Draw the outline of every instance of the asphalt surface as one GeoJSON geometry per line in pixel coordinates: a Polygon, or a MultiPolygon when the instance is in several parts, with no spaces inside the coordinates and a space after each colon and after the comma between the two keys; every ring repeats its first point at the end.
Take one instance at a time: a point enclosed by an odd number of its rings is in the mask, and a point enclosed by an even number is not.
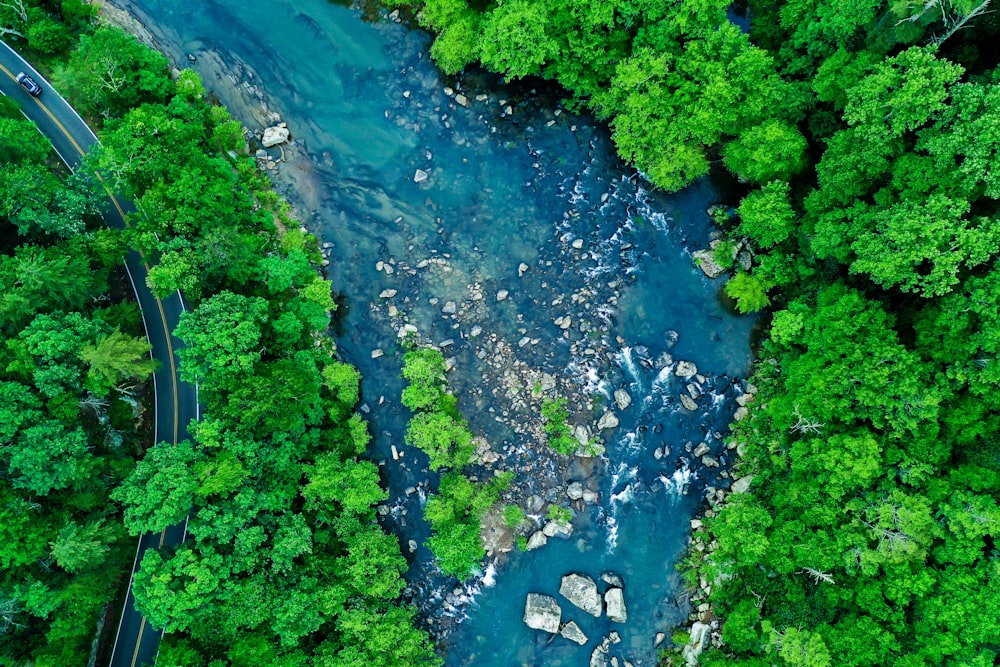
{"type": "MultiPolygon", "coordinates": [[[[160,360],[160,368],[154,375],[155,421],[155,442],[176,443],[187,438],[187,425],[199,415],[197,387],[181,381],[177,374],[178,362],[175,353],[184,344],[171,334],[186,306],[179,292],[160,300],[148,289],[146,281],[149,266],[137,252],[130,251],[126,259],[126,267],[138,301],[154,359],[160,360]]],[[[73,109],[36,70],[4,42],[0,42],[0,92],[19,102],[23,111],[51,141],[58,154],[71,169],[76,169],[85,153],[98,142],[96,136],[73,109]],[[44,89],[39,98],[32,97],[15,81],[18,72],[26,72],[44,89]]],[[[147,549],[179,544],[186,536],[184,523],[157,533],[146,534],[140,538],[129,584],[125,607],[117,633],[110,667],[136,667],[154,662],[162,632],[151,627],[147,619],[135,610],[132,588],[134,576],[147,549]]],[[[119,200],[109,192],[107,211],[104,216],[108,225],[124,229],[127,225],[126,215],[135,209],[130,202],[119,200]]]]}

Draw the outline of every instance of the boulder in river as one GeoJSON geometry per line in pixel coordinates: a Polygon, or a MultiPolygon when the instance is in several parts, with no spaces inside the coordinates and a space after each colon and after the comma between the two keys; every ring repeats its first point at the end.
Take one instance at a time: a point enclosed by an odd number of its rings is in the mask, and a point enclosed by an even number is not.
{"type": "Polygon", "coordinates": [[[623,580],[621,576],[615,573],[611,572],[604,572],[601,576],[602,581],[603,581],[611,586],[616,587],[623,588],[624,584],[623,580]]]}
{"type": "Polygon", "coordinates": [[[602,602],[595,581],[586,575],[571,573],[562,577],[559,593],[577,607],[596,617],[600,617],[602,610],[602,602]]]}
{"type": "Polygon", "coordinates": [[[589,667],[605,667],[609,664],[608,659],[608,648],[604,644],[596,646],[591,655],[589,663],[589,667]]]}
{"type": "Polygon", "coordinates": [[[693,412],[698,410],[698,404],[691,397],[686,394],[680,394],[680,400],[683,407],[688,410],[693,412]]]}
{"type": "Polygon", "coordinates": [[[568,484],[566,493],[570,500],[578,500],[582,498],[584,491],[582,483],[576,481],[568,484]]]}
{"type": "Polygon", "coordinates": [[[573,621],[570,621],[561,627],[560,634],[564,637],[580,645],[584,645],[590,640],[573,621]]]}
{"type": "Polygon", "coordinates": [[[714,279],[723,274],[726,270],[715,261],[713,250],[706,249],[694,252],[693,256],[696,263],[708,278],[714,279]]]}
{"type": "Polygon", "coordinates": [[[536,531],[528,538],[525,550],[530,551],[540,548],[546,544],[548,539],[545,533],[541,531],[536,531]]]}
{"type": "Polygon", "coordinates": [[[609,410],[603,413],[597,424],[597,428],[600,430],[611,429],[618,427],[619,423],[619,419],[615,413],[609,410]]]}
{"type": "Polygon", "coordinates": [[[550,596],[528,592],[523,620],[529,627],[554,634],[560,631],[561,609],[555,599],[550,596]]]}
{"type": "Polygon", "coordinates": [[[421,169],[416,169],[414,174],[413,181],[415,183],[419,183],[423,182],[427,180],[429,176],[428,172],[421,169]]]}
{"type": "Polygon", "coordinates": [[[675,375],[679,377],[691,377],[697,374],[698,370],[696,365],[692,362],[682,360],[677,362],[677,365],[675,369],[675,375]]]}
{"type": "Polygon", "coordinates": [[[543,528],[543,533],[548,537],[557,537],[569,538],[573,532],[573,528],[571,524],[566,523],[562,523],[558,521],[548,521],[543,528]]]}
{"type": "Polygon", "coordinates": [[[280,126],[267,127],[263,133],[261,143],[264,148],[269,148],[286,142],[289,138],[290,134],[288,128],[280,126]]]}
{"type": "Polygon", "coordinates": [[[605,599],[607,614],[610,620],[614,622],[623,623],[627,623],[627,610],[624,600],[623,589],[614,587],[608,589],[605,594],[605,599]]]}
{"type": "Polygon", "coordinates": [[[617,389],[614,393],[614,399],[618,409],[623,411],[629,407],[632,401],[631,395],[624,389],[617,389]]]}

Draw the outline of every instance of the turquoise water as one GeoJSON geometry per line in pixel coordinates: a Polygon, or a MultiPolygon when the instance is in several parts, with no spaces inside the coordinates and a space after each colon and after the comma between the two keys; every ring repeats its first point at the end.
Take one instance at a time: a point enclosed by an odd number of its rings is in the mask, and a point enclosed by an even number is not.
{"type": "Polygon", "coordinates": [[[733,316],[716,295],[720,286],[695,269],[690,252],[707,246],[713,228],[704,210],[725,197],[705,178],[676,196],[658,195],[616,159],[607,132],[596,121],[560,110],[558,95],[540,85],[509,87],[485,74],[443,79],[428,60],[428,36],[390,21],[367,23],[351,8],[318,0],[232,0],[179,3],[169,0],[117,0],[143,18],[163,48],[183,65],[191,53],[210,90],[256,131],[267,122],[260,98],[287,123],[294,141],[276,176],[306,222],[330,247],[330,276],[339,294],[338,345],[364,375],[364,402],[374,435],[371,456],[380,463],[392,497],[384,520],[404,544],[427,537],[419,508],[434,480],[425,470],[426,461],[402,442],[408,412],[399,405],[401,351],[396,332],[404,322],[415,326],[424,340],[440,344],[456,365],[449,377],[473,426],[501,456],[500,467],[516,470],[519,494],[565,503],[564,483],[576,479],[599,493],[599,503],[578,507],[573,536],[532,552],[492,556],[480,576],[460,585],[439,575],[422,545],[412,555],[408,591],[442,641],[448,665],[579,665],[612,628],[623,638],[611,653],[640,665],[654,664],[653,638],[689,613],[674,566],[704,485],[714,478],[684,447],[704,441],[724,460],[722,440],[741,374],[747,372],[752,319],[733,316]],[[548,456],[525,425],[537,421],[537,406],[529,400],[532,378],[548,372],[579,407],[573,419],[592,425],[616,388],[627,388],[633,400],[616,430],[603,432],[608,454],[597,461],[560,461],[548,456]],[[527,628],[520,620],[527,591],[557,595],[561,575],[576,571],[596,578],[608,570],[623,576],[630,621],[623,625],[591,617],[562,600],[564,620],[575,620],[591,640],[584,648],[527,628]],[[677,359],[693,360],[705,377],[697,413],[680,410],[678,396],[686,384],[672,373],[677,359]],[[569,315],[573,324],[562,330],[553,320],[569,315]],[[597,399],[591,413],[580,398],[597,399]],[[446,86],[466,96],[461,105],[446,86]]]}

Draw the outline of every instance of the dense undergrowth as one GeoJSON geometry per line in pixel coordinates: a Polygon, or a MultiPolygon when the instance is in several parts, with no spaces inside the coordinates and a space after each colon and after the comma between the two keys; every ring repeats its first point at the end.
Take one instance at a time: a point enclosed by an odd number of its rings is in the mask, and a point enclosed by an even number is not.
{"type": "Polygon", "coordinates": [[[733,435],[745,453],[737,473],[755,475],[750,493],[737,495],[706,525],[714,554],[693,553],[690,566],[710,585],[713,610],[723,618],[722,647],[701,655],[709,665],[899,665],[994,665],[1000,652],[1000,556],[995,541],[1000,491],[1000,359],[1000,164],[1000,75],[994,70],[999,19],[986,2],[959,0],[932,2],[750,2],[751,28],[747,34],[730,22],[730,3],[716,0],[503,1],[425,0],[407,3],[420,23],[436,33],[432,53],[445,72],[456,72],[475,61],[510,78],[541,76],[562,84],[571,99],[609,121],[620,153],[663,189],[676,191],[718,162],[748,185],[734,217],[723,222],[733,241],[747,241],[754,254],[752,268],[738,268],[726,287],[743,311],[770,309],[769,334],[761,346],[754,379],[761,391],[733,435]]]}

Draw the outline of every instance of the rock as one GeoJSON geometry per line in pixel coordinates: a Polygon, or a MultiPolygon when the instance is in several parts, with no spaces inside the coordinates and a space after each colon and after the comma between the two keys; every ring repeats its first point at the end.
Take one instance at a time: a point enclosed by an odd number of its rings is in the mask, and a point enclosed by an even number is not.
{"type": "Polygon", "coordinates": [[[408,547],[410,552],[412,553],[416,551],[418,547],[418,545],[416,541],[411,539],[412,540],[408,540],[408,547]]]}
{"type": "Polygon", "coordinates": [[[262,149],[255,150],[255,158],[267,161],[270,157],[266,150],[262,149]]]}
{"type": "Polygon", "coordinates": [[[589,663],[589,667],[607,667],[608,663],[608,651],[606,646],[602,644],[596,647],[592,652],[589,663]]]}
{"type": "Polygon", "coordinates": [[[705,249],[694,252],[693,256],[696,263],[702,270],[706,276],[712,279],[716,278],[727,270],[714,261],[714,251],[705,249]]]}
{"type": "Polygon", "coordinates": [[[565,524],[555,521],[548,521],[543,528],[543,533],[548,537],[556,537],[569,538],[573,532],[573,528],[571,524],[565,524]]]}
{"type": "MultiPolygon", "coordinates": [[[[593,458],[601,456],[605,453],[606,447],[600,443],[594,442],[581,447],[574,452],[574,456],[582,458],[593,458]]],[[[586,499],[587,494],[593,492],[585,491],[584,499],[586,499]]]]}
{"type": "Polygon", "coordinates": [[[472,327],[469,333],[469,337],[477,337],[481,334],[483,330],[481,326],[476,325],[472,327]]]}
{"type": "Polygon", "coordinates": [[[583,502],[589,504],[593,504],[597,502],[599,497],[596,492],[588,489],[584,489],[582,497],[583,502]]]}
{"type": "Polygon", "coordinates": [[[657,447],[654,451],[654,459],[659,460],[663,458],[664,454],[664,449],[661,447],[657,447]]]}
{"type": "Polygon", "coordinates": [[[499,290],[496,295],[496,299],[498,302],[506,300],[508,298],[509,294],[508,290],[499,290]]]}
{"type": "Polygon", "coordinates": [[[289,138],[290,134],[287,128],[278,126],[273,126],[265,129],[262,136],[261,143],[264,148],[272,147],[286,142],[289,138]]]}
{"type": "Polygon", "coordinates": [[[542,377],[540,381],[540,388],[542,392],[548,392],[556,387],[556,380],[554,376],[548,373],[543,373],[542,377]]]}
{"type": "Polygon", "coordinates": [[[586,447],[589,443],[591,435],[589,429],[584,425],[576,425],[574,428],[574,435],[582,447],[586,447]]]}
{"type": "Polygon", "coordinates": [[[541,630],[554,634],[560,632],[561,610],[555,598],[545,595],[533,593],[527,593],[526,604],[523,619],[526,625],[534,629],[541,630]]]}
{"type": "Polygon", "coordinates": [[[603,609],[601,598],[594,580],[585,575],[574,573],[562,576],[559,593],[577,607],[596,617],[600,617],[603,609]]]}
{"type": "Polygon", "coordinates": [[[693,412],[698,410],[698,406],[696,402],[691,397],[686,394],[680,394],[680,400],[683,407],[688,410],[693,412]]]}
{"type": "Polygon", "coordinates": [[[690,632],[690,642],[682,648],[682,656],[689,667],[693,667],[698,664],[697,658],[707,646],[710,640],[711,627],[705,623],[695,622],[692,626],[690,632]]]}
{"type": "Polygon", "coordinates": [[[576,239],[572,242],[571,246],[575,249],[580,249],[582,248],[584,243],[583,239],[576,239]]]}
{"type": "Polygon", "coordinates": [[[455,97],[455,102],[464,107],[469,105],[468,99],[465,95],[461,94],[457,94],[455,97]]]}
{"type": "Polygon", "coordinates": [[[529,266],[525,263],[523,263],[523,262],[519,264],[518,269],[518,276],[522,278],[523,274],[529,270],[529,266]]]}
{"type": "Polygon", "coordinates": [[[623,580],[621,576],[615,573],[611,572],[604,572],[601,576],[601,580],[613,587],[623,588],[624,584],[623,580]]]}
{"type": "Polygon", "coordinates": [[[397,289],[385,289],[380,292],[379,297],[382,298],[390,298],[394,297],[397,293],[397,289]]]}
{"type": "Polygon", "coordinates": [[[623,623],[627,623],[627,611],[624,600],[623,592],[622,588],[614,587],[607,590],[605,594],[605,600],[608,618],[614,622],[623,623]]]}
{"type": "Polygon", "coordinates": [[[666,634],[662,632],[657,632],[655,636],[654,643],[654,648],[658,648],[666,639],[666,634]]]}
{"type": "Polygon", "coordinates": [[[744,271],[748,272],[752,269],[753,258],[752,254],[746,250],[741,250],[737,256],[737,263],[744,271]]]}
{"type": "Polygon", "coordinates": [[[372,359],[376,359],[382,357],[384,354],[383,350],[379,349],[375,349],[371,351],[371,357],[372,359]]]}
{"type": "Polygon", "coordinates": [[[427,180],[429,176],[428,172],[421,169],[416,169],[413,179],[413,183],[420,183],[427,180]]]}
{"type": "Polygon", "coordinates": [[[749,414],[749,410],[746,406],[741,406],[735,411],[733,417],[735,421],[741,421],[746,418],[749,414]]]}
{"type": "Polygon", "coordinates": [[[573,482],[568,485],[566,492],[568,497],[572,500],[580,500],[583,496],[583,485],[579,482],[573,482]]]}
{"type": "Polygon", "coordinates": [[[754,478],[754,475],[747,475],[734,481],[730,489],[730,493],[739,494],[747,492],[754,478]]]}
{"type": "Polygon", "coordinates": [[[611,631],[608,635],[606,639],[611,645],[613,645],[621,643],[621,637],[617,631],[611,631]]]}
{"type": "Polygon", "coordinates": [[[700,457],[708,453],[710,450],[709,446],[705,443],[701,441],[695,448],[693,452],[693,457],[700,457]]]}
{"type": "Polygon", "coordinates": [[[194,63],[197,61],[197,57],[193,54],[190,53],[186,54],[186,57],[189,62],[194,63]]]}
{"type": "Polygon", "coordinates": [[[457,304],[453,301],[447,301],[442,309],[442,314],[455,314],[457,310],[457,304]]]}
{"type": "Polygon", "coordinates": [[[561,329],[564,330],[568,329],[572,324],[572,317],[568,315],[564,316],[553,319],[553,323],[561,329]]]}
{"type": "Polygon", "coordinates": [[[698,370],[696,365],[692,362],[682,360],[677,362],[677,365],[675,369],[675,375],[679,377],[691,377],[697,374],[698,370]]]}
{"type": "Polygon", "coordinates": [[[535,531],[529,538],[526,545],[526,551],[531,551],[540,548],[546,544],[548,539],[545,533],[541,531],[535,531]]]}
{"type": "Polygon", "coordinates": [[[563,637],[580,645],[585,645],[589,640],[588,638],[572,620],[561,627],[560,633],[563,637]]]}
{"type": "Polygon", "coordinates": [[[600,430],[612,429],[619,426],[619,419],[615,413],[609,410],[602,415],[597,424],[597,428],[600,430]]]}
{"type": "Polygon", "coordinates": [[[690,525],[692,530],[696,530],[702,527],[703,526],[703,522],[701,520],[697,519],[693,519],[690,521],[690,525]]]}
{"type": "Polygon", "coordinates": [[[617,389],[614,393],[614,400],[619,410],[624,411],[629,407],[632,401],[632,398],[626,390],[622,389],[617,389]]]}
{"type": "Polygon", "coordinates": [[[720,464],[718,460],[710,456],[706,455],[701,457],[702,464],[707,467],[716,468],[714,467],[719,467],[720,464]]]}

